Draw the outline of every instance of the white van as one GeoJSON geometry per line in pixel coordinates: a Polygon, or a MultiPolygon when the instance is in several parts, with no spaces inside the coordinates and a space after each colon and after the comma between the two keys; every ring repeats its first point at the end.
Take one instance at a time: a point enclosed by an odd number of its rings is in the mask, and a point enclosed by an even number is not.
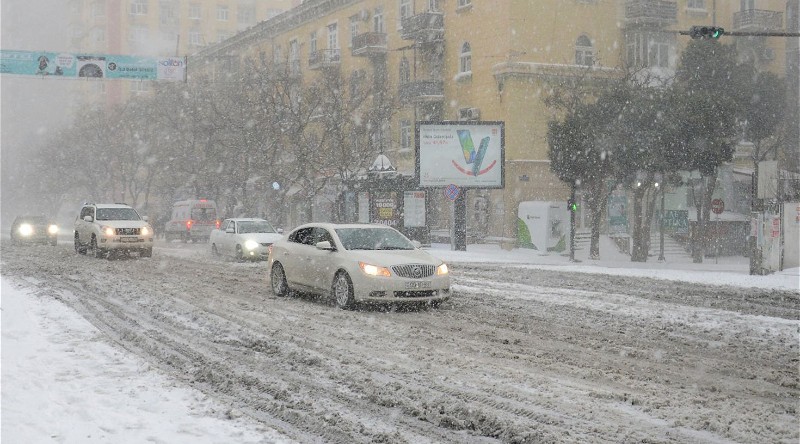
{"type": "Polygon", "coordinates": [[[212,229],[219,228],[220,224],[218,217],[217,208],[214,201],[205,199],[198,199],[194,200],[186,200],[177,202],[173,204],[171,219],[166,224],[164,228],[165,241],[179,240],[186,242],[191,241],[196,242],[201,241],[208,242],[212,229]]]}

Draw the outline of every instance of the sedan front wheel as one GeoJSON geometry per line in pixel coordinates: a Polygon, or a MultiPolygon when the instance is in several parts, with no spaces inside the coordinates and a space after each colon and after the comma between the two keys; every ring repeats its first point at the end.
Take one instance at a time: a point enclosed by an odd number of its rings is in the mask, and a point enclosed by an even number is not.
{"type": "Polygon", "coordinates": [[[335,299],[337,306],[342,309],[351,309],[355,302],[353,285],[348,273],[341,271],[337,273],[334,279],[332,287],[332,293],[335,299]]]}
{"type": "Polygon", "coordinates": [[[277,262],[273,264],[271,271],[271,284],[273,292],[276,296],[281,297],[286,297],[289,293],[289,289],[288,284],[284,270],[280,263],[277,262]]]}

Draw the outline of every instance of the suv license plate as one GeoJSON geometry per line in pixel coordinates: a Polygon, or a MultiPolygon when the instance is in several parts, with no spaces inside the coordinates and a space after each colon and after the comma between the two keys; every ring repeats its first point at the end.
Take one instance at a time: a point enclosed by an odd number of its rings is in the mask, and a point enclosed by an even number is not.
{"type": "Polygon", "coordinates": [[[120,237],[120,241],[123,242],[138,242],[138,238],[136,237],[120,237]]]}
{"type": "Polygon", "coordinates": [[[408,289],[431,288],[431,282],[429,281],[413,281],[409,282],[406,282],[405,288],[408,289]]]}

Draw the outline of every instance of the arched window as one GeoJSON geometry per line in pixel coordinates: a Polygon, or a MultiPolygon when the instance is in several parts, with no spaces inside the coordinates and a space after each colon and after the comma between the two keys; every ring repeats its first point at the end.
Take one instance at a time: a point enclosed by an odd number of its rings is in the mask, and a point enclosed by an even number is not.
{"type": "Polygon", "coordinates": [[[576,40],[575,59],[576,65],[587,66],[594,66],[594,52],[591,41],[586,35],[582,35],[576,40]]]}
{"type": "Polygon", "coordinates": [[[403,57],[400,63],[399,72],[399,80],[400,84],[404,84],[410,82],[410,65],[408,59],[405,57],[403,57]]]}
{"type": "Polygon", "coordinates": [[[471,48],[468,42],[465,42],[462,46],[460,57],[460,73],[466,73],[471,72],[471,48]]]}

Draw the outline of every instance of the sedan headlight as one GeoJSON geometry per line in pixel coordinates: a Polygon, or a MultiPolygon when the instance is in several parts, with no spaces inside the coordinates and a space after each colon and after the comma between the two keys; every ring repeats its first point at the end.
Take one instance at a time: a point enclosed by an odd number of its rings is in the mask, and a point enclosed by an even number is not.
{"type": "Polygon", "coordinates": [[[251,239],[246,241],[245,241],[244,245],[246,249],[250,250],[254,250],[259,247],[260,244],[257,242],[251,239]]]}
{"type": "Polygon", "coordinates": [[[437,275],[447,275],[449,272],[447,265],[444,263],[443,263],[437,267],[436,272],[437,275]]]}
{"type": "Polygon", "coordinates": [[[19,234],[26,237],[32,235],[33,233],[33,226],[27,223],[24,223],[20,225],[18,230],[19,234]]]}
{"type": "Polygon", "coordinates": [[[362,262],[359,262],[359,266],[364,273],[371,276],[379,276],[390,277],[391,274],[388,268],[373,265],[362,262]]]}
{"type": "Polygon", "coordinates": [[[52,224],[48,226],[48,233],[52,235],[54,235],[58,233],[59,232],[59,228],[57,225],[53,224],[52,224]]]}
{"type": "Polygon", "coordinates": [[[103,234],[106,236],[114,236],[115,234],[115,230],[113,227],[103,226],[101,228],[102,235],[103,234]]]}

